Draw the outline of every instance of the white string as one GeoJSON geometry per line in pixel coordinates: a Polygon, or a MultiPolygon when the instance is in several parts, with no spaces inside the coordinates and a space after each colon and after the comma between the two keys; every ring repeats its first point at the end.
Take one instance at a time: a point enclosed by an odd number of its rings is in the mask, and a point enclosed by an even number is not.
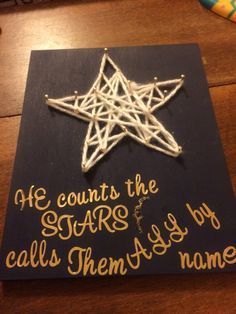
{"type": "Polygon", "coordinates": [[[77,91],[71,96],[55,99],[49,98],[45,95],[47,105],[85,121],[89,122],[89,125],[83,148],[82,159],[82,171],[86,172],[92,167],[120,141],[125,136],[129,136],[140,143],[158,151],[174,157],[180,156],[182,148],[178,146],[174,138],[154,116],[153,112],[163,106],[167,101],[173,97],[183,84],[184,80],[184,75],[177,79],[162,81],[158,81],[156,77],[152,83],[142,84],[127,80],[123,73],[109,56],[106,47],[105,49],[98,76],[87,94],[79,96],[77,91]],[[106,74],[108,65],[113,72],[110,77],[106,74]]]}

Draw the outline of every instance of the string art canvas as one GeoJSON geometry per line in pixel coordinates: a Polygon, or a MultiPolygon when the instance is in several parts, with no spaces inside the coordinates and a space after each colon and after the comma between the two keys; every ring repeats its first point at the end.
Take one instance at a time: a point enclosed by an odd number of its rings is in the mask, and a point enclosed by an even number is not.
{"type": "Polygon", "coordinates": [[[32,51],[31,56],[15,162],[6,215],[6,220],[0,255],[0,279],[5,280],[14,279],[63,278],[170,273],[189,273],[235,271],[236,256],[235,239],[235,199],[227,171],[198,45],[181,45],[130,47],[83,49],[32,51]]]}

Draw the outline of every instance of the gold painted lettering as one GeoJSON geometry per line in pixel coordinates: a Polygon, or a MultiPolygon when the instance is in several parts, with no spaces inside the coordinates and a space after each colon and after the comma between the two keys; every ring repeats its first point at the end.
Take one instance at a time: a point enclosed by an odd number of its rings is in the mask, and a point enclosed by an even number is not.
{"type": "Polygon", "coordinates": [[[91,190],[93,189],[88,189],[89,193],[89,200],[92,204],[92,202],[96,202],[100,201],[100,196],[98,196],[98,191],[95,189],[91,190]]]}
{"type": "Polygon", "coordinates": [[[109,268],[109,275],[116,274],[125,275],[127,272],[127,268],[125,266],[124,259],[122,258],[120,258],[116,260],[111,257],[109,257],[109,263],[110,261],[109,268]]]}
{"type": "Polygon", "coordinates": [[[30,263],[33,268],[35,268],[39,266],[39,262],[36,258],[37,256],[38,246],[38,242],[35,240],[34,240],[31,245],[30,252],[30,263]]]}
{"type": "Polygon", "coordinates": [[[107,194],[107,190],[108,186],[106,183],[102,183],[100,186],[101,190],[101,200],[105,202],[105,200],[106,202],[108,198],[107,194]]]}
{"type": "Polygon", "coordinates": [[[69,274],[73,275],[77,275],[81,272],[83,264],[83,262],[82,253],[86,251],[87,250],[80,247],[74,247],[69,251],[68,255],[68,259],[69,265],[67,269],[68,269],[69,274]],[[77,267],[74,271],[72,267],[75,264],[77,265],[77,267]],[[75,263],[74,259],[74,253],[76,253],[76,263],[75,263]]]}
{"type": "Polygon", "coordinates": [[[149,183],[149,190],[152,194],[156,194],[157,193],[159,189],[156,187],[157,183],[156,180],[150,180],[149,183]]]}
{"type": "Polygon", "coordinates": [[[202,269],[206,269],[206,263],[203,262],[203,260],[202,255],[198,252],[197,252],[194,254],[193,261],[195,269],[199,270],[202,269]]]}
{"type": "Polygon", "coordinates": [[[116,191],[115,187],[112,185],[111,187],[110,198],[111,200],[115,200],[119,198],[120,197],[120,193],[116,191]]]}
{"type": "Polygon", "coordinates": [[[234,246],[230,246],[226,248],[223,252],[223,257],[226,263],[231,264],[235,264],[236,262],[236,248],[234,246]]]}
{"type": "Polygon", "coordinates": [[[29,261],[27,260],[28,256],[28,254],[26,250],[23,250],[23,252],[22,250],[18,256],[17,261],[17,267],[27,267],[29,265],[29,261]]]}
{"type": "Polygon", "coordinates": [[[41,218],[41,225],[46,228],[42,229],[42,235],[45,237],[50,237],[56,235],[58,232],[58,228],[55,226],[53,225],[57,223],[58,216],[57,215],[55,212],[50,210],[44,213],[41,218]]]}
{"type": "Polygon", "coordinates": [[[194,264],[193,261],[190,261],[190,255],[187,253],[183,253],[179,251],[178,253],[180,256],[181,268],[183,269],[187,268],[191,269],[192,268],[194,264]]]}
{"type": "Polygon", "coordinates": [[[220,229],[220,222],[216,216],[215,212],[214,212],[208,207],[206,203],[202,203],[202,206],[199,207],[199,209],[191,209],[193,208],[189,205],[191,204],[186,203],[186,206],[192,216],[197,224],[200,226],[205,222],[205,218],[206,218],[210,219],[212,227],[217,230],[220,229]]]}
{"type": "Polygon", "coordinates": [[[180,257],[180,264],[182,269],[188,268],[189,269],[193,268],[197,270],[206,269],[206,268],[210,270],[213,269],[218,268],[222,269],[225,268],[226,264],[235,264],[236,262],[236,248],[233,246],[229,246],[224,249],[223,253],[218,252],[210,253],[206,251],[205,250],[204,255],[199,252],[194,253],[192,258],[191,258],[189,253],[184,252],[186,253],[178,252],[178,253],[180,257]]]}
{"type": "Polygon", "coordinates": [[[166,243],[161,235],[160,229],[155,225],[154,224],[151,226],[152,232],[152,234],[150,233],[149,232],[147,236],[149,241],[154,244],[152,247],[153,252],[158,255],[164,255],[169,247],[171,247],[171,242],[169,239],[167,243],[166,243]]]}
{"type": "Polygon", "coordinates": [[[209,252],[205,252],[207,263],[207,268],[210,269],[218,267],[222,269],[226,266],[225,265],[224,261],[222,261],[221,253],[217,252],[210,254],[209,252]]]}
{"type": "Polygon", "coordinates": [[[16,251],[11,251],[7,254],[6,261],[6,267],[9,268],[19,267],[20,268],[24,267],[25,268],[30,267],[34,268],[39,267],[48,267],[46,266],[54,267],[58,266],[60,264],[61,260],[57,255],[57,253],[55,249],[51,249],[51,254],[49,258],[46,258],[47,245],[46,240],[43,240],[38,244],[37,240],[35,240],[31,243],[29,251],[25,250],[20,251],[17,256],[16,251]]]}
{"type": "Polygon", "coordinates": [[[106,257],[105,259],[104,257],[100,259],[98,263],[97,270],[98,274],[102,276],[106,275],[108,273],[108,269],[106,268],[107,266],[108,261],[106,257]]]}
{"type": "Polygon", "coordinates": [[[69,193],[68,197],[67,202],[69,206],[75,206],[77,202],[77,197],[75,193],[74,192],[70,192],[72,193],[69,193]]]}
{"type": "Polygon", "coordinates": [[[57,224],[58,226],[58,230],[60,230],[59,237],[63,240],[67,240],[71,238],[73,234],[72,221],[72,217],[73,219],[74,215],[62,215],[60,216],[59,216],[57,224]],[[62,232],[66,230],[67,230],[67,233],[65,233],[64,236],[62,232]]]}
{"type": "Polygon", "coordinates": [[[67,205],[66,198],[65,194],[63,193],[59,194],[59,195],[57,199],[57,206],[60,208],[65,207],[67,205]]]}
{"type": "Polygon", "coordinates": [[[94,219],[96,219],[96,215],[98,211],[98,229],[100,232],[103,228],[103,225],[109,232],[113,233],[116,231],[112,229],[107,222],[112,215],[112,211],[110,207],[106,205],[99,205],[94,209],[93,214],[94,219]],[[106,210],[107,211],[106,215],[104,214],[104,210],[106,210]]]}
{"type": "Polygon", "coordinates": [[[9,268],[14,268],[16,265],[16,253],[14,251],[10,251],[7,255],[6,260],[6,267],[9,268]]]}
{"type": "Polygon", "coordinates": [[[134,182],[129,179],[124,183],[127,185],[127,193],[129,197],[131,197],[135,196],[135,192],[132,191],[132,186],[134,182]]]}
{"type": "Polygon", "coordinates": [[[94,222],[92,220],[92,215],[90,210],[89,209],[86,213],[86,215],[84,221],[81,223],[78,222],[77,225],[82,227],[80,232],[77,232],[77,236],[81,236],[84,232],[87,227],[88,227],[90,232],[93,233],[95,233],[97,231],[97,227],[94,227],[94,222]]]}
{"type": "Polygon", "coordinates": [[[35,191],[34,195],[35,199],[35,208],[39,210],[44,210],[48,208],[50,206],[51,202],[50,200],[43,206],[41,203],[40,205],[41,201],[45,201],[46,197],[46,190],[43,188],[39,188],[35,191]]]}
{"type": "Polygon", "coordinates": [[[126,230],[128,227],[128,222],[125,220],[128,216],[128,210],[126,206],[122,205],[118,205],[114,207],[113,212],[113,217],[115,221],[114,221],[112,225],[114,229],[119,231],[126,230]],[[119,226],[119,224],[120,222],[121,226],[119,226]]]}
{"type": "Polygon", "coordinates": [[[184,230],[181,230],[181,229],[178,224],[174,215],[170,213],[167,216],[169,221],[167,223],[165,220],[164,224],[165,228],[169,231],[170,231],[170,239],[174,242],[182,242],[185,236],[188,232],[188,230],[185,226],[184,230]]]}
{"type": "Polygon", "coordinates": [[[140,266],[141,259],[141,255],[143,255],[146,259],[150,260],[152,257],[152,252],[150,252],[148,253],[146,248],[144,248],[137,237],[135,237],[134,240],[135,252],[132,254],[126,254],[126,258],[129,265],[132,269],[138,269],[140,266]]]}
{"type": "Polygon", "coordinates": [[[86,196],[86,192],[85,191],[81,191],[83,192],[78,193],[77,197],[77,201],[78,205],[81,205],[86,204],[90,201],[89,200],[86,196]]]}

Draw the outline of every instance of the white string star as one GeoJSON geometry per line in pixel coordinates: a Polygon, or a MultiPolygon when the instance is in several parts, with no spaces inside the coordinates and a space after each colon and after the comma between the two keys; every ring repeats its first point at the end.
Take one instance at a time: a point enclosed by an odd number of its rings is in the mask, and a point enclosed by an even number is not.
{"type": "Polygon", "coordinates": [[[58,110],[83,120],[89,122],[87,134],[84,143],[82,158],[82,171],[86,172],[92,167],[120,141],[125,136],[129,136],[140,143],[158,151],[174,157],[180,156],[182,149],[178,145],[173,137],[156,118],[152,113],[164,105],[169,99],[173,97],[183,84],[184,79],[184,75],[177,79],[165,81],[159,81],[155,77],[153,82],[146,84],[140,84],[128,80],[121,71],[108,54],[107,48],[105,47],[98,76],[87,94],[80,96],[76,90],[72,96],[56,99],[49,98],[45,94],[46,103],[50,106],[58,110]],[[109,76],[108,71],[112,72],[109,76]]]}

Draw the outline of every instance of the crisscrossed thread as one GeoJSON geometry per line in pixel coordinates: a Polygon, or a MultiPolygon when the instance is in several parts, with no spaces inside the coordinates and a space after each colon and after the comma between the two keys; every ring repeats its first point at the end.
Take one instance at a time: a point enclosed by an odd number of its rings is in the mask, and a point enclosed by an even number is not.
{"type": "Polygon", "coordinates": [[[85,138],[82,156],[82,171],[86,172],[92,167],[120,141],[125,136],[129,136],[140,143],[146,146],[171,156],[176,157],[181,154],[182,148],[178,146],[174,138],[154,116],[153,112],[166,104],[168,100],[172,98],[182,86],[184,81],[184,74],[176,79],[164,81],[160,81],[155,77],[153,82],[146,84],[141,84],[128,80],[108,54],[106,47],[105,49],[98,76],[87,94],[80,96],[76,90],[72,96],[57,99],[49,98],[45,95],[47,105],[60,111],[66,113],[90,123],[89,124],[87,134],[85,138]],[[110,76],[106,73],[108,65],[113,72],[110,76]]]}

